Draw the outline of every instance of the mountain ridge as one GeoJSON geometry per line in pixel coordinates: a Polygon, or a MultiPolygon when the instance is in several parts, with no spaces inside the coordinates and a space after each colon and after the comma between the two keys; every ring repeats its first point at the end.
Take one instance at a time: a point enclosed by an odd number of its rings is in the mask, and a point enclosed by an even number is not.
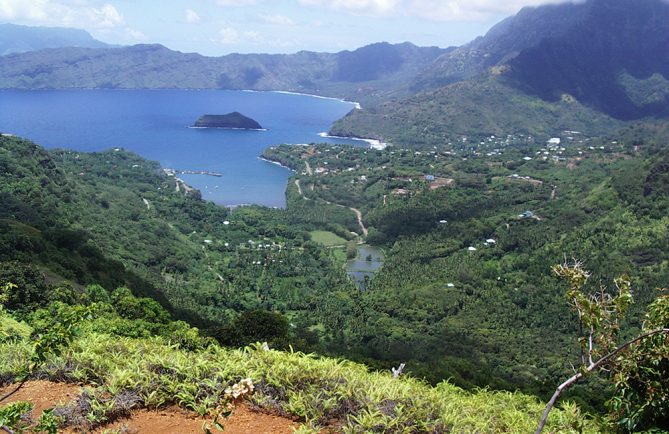
{"type": "Polygon", "coordinates": [[[208,57],[195,53],[183,53],[171,50],[159,44],[142,44],[133,46],[107,49],[61,48],[5,56],[0,64],[0,88],[10,89],[95,88],[146,88],[151,89],[158,88],[283,90],[360,100],[398,94],[409,94],[408,83],[418,72],[446,50],[435,47],[418,47],[410,43],[397,44],[377,43],[351,51],[335,53],[321,53],[302,51],[292,54],[231,54],[219,57],[208,57]],[[377,68],[380,60],[384,68],[377,68]]]}
{"type": "Polygon", "coordinates": [[[5,24],[0,24],[0,56],[14,53],[18,53],[34,51],[51,48],[74,47],[101,48],[108,48],[112,46],[97,40],[90,35],[87,31],[81,29],[58,27],[38,27],[18,25],[7,23],[5,24]]]}
{"type": "Polygon", "coordinates": [[[613,131],[631,122],[665,119],[669,113],[669,24],[669,4],[658,0],[616,0],[612,1],[590,0],[584,3],[571,3],[528,8],[498,24],[485,36],[443,55],[421,73],[413,87],[415,94],[395,101],[389,100],[367,110],[353,112],[333,125],[332,134],[358,135],[411,146],[435,146],[468,137],[483,137],[490,134],[531,134],[544,139],[564,129],[576,130],[595,135],[613,131]],[[513,113],[526,113],[520,118],[513,113]]]}

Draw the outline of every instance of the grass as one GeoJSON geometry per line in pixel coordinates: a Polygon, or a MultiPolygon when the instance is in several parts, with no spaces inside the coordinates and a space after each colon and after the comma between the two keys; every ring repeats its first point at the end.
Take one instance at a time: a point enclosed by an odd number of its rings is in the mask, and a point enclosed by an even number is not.
{"type": "Polygon", "coordinates": [[[318,243],[327,247],[344,246],[346,245],[347,240],[331,232],[327,231],[310,231],[311,238],[314,242],[318,243]]]}
{"type": "Polygon", "coordinates": [[[343,247],[341,248],[335,248],[331,249],[331,252],[336,262],[339,263],[345,264],[346,263],[348,259],[346,255],[346,252],[343,247]]]}
{"type": "MultiPolygon", "coordinates": [[[[482,390],[469,392],[445,382],[434,387],[409,377],[394,378],[387,372],[370,372],[365,366],[345,361],[296,353],[263,350],[260,345],[241,350],[224,349],[216,345],[197,351],[182,350],[160,338],[137,339],[113,337],[89,332],[78,339],[60,357],[51,359],[38,374],[41,378],[91,385],[93,389],[80,399],[79,407],[92,411],[85,417],[73,418],[94,425],[112,420],[115,415],[139,408],[157,408],[173,404],[206,415],[224,400],[224,389],[244,378],[251,378],[257,389],[250,399],[256,406],[284,415],[297,417],[304,423],[300,432],[311,432],[335,420],[339,421],[343,433],[379,432],[390,433],[526,433],[534,430],[544,406],[537,398],[517,393],[482,390]]],[[[597,424],[585,418],[575,405],[566,404],[550,416],[547,432],[601,432],[597,424]]],[[[11,375],[30,357],[26,342],[0,342],[0,377],[11,382],[11,375]]],[[[60,415],[76,414],[76,409],[57,409],[60,415]]]]}

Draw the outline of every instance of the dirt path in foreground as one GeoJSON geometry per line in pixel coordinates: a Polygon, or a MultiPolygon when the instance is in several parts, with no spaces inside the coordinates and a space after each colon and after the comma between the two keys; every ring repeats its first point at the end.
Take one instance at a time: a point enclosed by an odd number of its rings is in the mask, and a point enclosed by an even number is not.
{"type": "MultiPolygon", "coordinates": [[[[129,418],[121,419],[111,424],[96,429],[91,433],[113,432],[117,430],[123,432],[145,434],[203,434],[203,424],[211,420],[203,418],[194,413],[185,411],[176,407],[163,409],[150,411],[144,409],[133,412],[129,418]]],[[[33,403],[32,415],[35,421],[39,418],[44,410],[59,405],[66,405],[77,399],[81,393],[81,387],[73,384],[51,382],[47,381],[29,381],[17,392],[1,404],[6,404],[19,401],[27,401],[33,403]]],[[[299,423],[287,418],[252,411],[245,404],[237,406],[230,417],[221,421],[225,429],[224,434],[289,434],[299,427],[299,423]]],[[[0,387],[0,397],[14,389],[14,386],[0,387]]],[[[80,429],[68,428],[61,432],[68,434],[86,432],[80,429]]]]}
{"type": "MultiPolygon", "coordinates": [[[[33,406],[32,415],[37,420],[44,410],[62,404],[66,404],[76,398],[80,395],[81,387],[76,385],[64,383],[57,383],[45,381],[28,381],[15,393],[1,404],[2,405],[20,401],[32,402],[33,406]]],[[[15,389],[16,385],[11,385],[0,388],[0,396],[3,396],[15,389]]]]}
{"type": "MultiPolygon", "coordinates": [[[[148,434],[203,434],[203,425],[211,420],[184,411],[178,408],[169,408],[156,411],[141,410],[133,413],[129,419],[122,419],[112,424],[102,427],[93,433],[100,433],[114,431],[148,434]]],[[[226,434],[286,434],[293,433],[295,429],[299,428],[299,423],[280,417],[251,411],[247,406],[237,406],[229,418],[220,420],[226,434]]],[[[220,432],[211,425],[212,432],[220,432]]]]}

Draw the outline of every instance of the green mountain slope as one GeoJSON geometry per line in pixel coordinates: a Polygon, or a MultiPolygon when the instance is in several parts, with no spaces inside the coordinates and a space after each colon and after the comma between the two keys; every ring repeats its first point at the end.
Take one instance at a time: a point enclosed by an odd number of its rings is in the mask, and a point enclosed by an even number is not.
{"type": "Polygon", "coordinates": [[[561,4],[522,8],[517,15],[507,18],[491,28],[484,36],[478,38],[439,57],[419,75],[413,87],[417,90],[439,87],[474,77],[497,65],[504,64],[524,50],[536,46],[539,41],[551,38],[560,38],[581,22],[583,5],[574,3],[563,3],[561,4]]]}
{"type": "MultiPolygon", "coordinates": [[[[624,330],[632,334],[639,326],[638,314],[667,280],[666,193],[666,151],[635,139],[629,143],[581,139],[562,151],[537,145],[488,143],[489,155],[470,150],[451,152],[379,151],[321,145],[316,148],[279,147],[264,155],[301,169],[306,158],[314,169],[328,166],[328,171],[300,176],[302,194],[291,181],[286,211],[249,207],[231,212],[200,200],[194,193],[184,195],[184,185],[161,171],[158,165],[118,149],[94,155],[69,151],[48,152],[27,141],[4,136],[0,140],[2,215],[1,279],[27,287],[22,304],[33,306],[47,284],[35,272],[46,269],[49,280],[69,279],[76,284],[103,283],[108,289],[125,284],[139,295],[151,297],[165,305],[176,317],[208,328],[225,343],[246,344],[264,325],[280,331],[276,345],[292,344],[354,359],[384,369],[407,362],[409,372],[435,383],[447,377],[460,386],[520,389],[542,396],[551,391],[556,379],[569,373],[569,361],[577,357],[576,320],[563,299],[564,288],[550,276],[550,267],[572,256],[583,259],[594,273],[592,287],[625,272],[632,276],[638,306],[624,330]],[[350,230],[357,229],[351,207],[361,208],[371,241],[386,248],[386,263],[365,292],[357,291],[343,272],[341,253],[311,242],[308,230],[325,229],[351,239],[350,230]],[[287,320],[259,314],[258,310],[280,312],[287,320]],[[435,175],[436,189],[424,176],[435,175]],[[531,209],[532,219],[518,216],[531,209]]],[[[597,382],[575,389],[574,398],[599,409],[608,392],[597,382]]]]}
{"type": "Polygon", "coordinates": [[[669,38],[669,6],[665,2],[648,0],[637,1],[621,0],[610,1],[592,0],[583,6],[581,22],[570,29],[564,36],[544,39],[521,53],[509,62],[508,80],[523,91],[549,101],[556,101],[564,94],[569,94],[586,105],[617,119],[636,119],[649,116],[666,117],[669,113],[669,99],[666,86],[669,75],[669,54],[666,49],[669,38]],[[637,80],[637,93],[642,86],[647,88],[647,95],[656,94],[652,101],[642,101],[629,95],[629,86],[621,82],[621,75],[628,75],[637,80]],[[651,83],[643,83],[655,74],[657,79],[664,77],[664,91],[658,95],[659,89],[651,83]]]}
{"type": "Polygon", "coordinates": [[[126,285],[139,294],[159,300],[181,319],[207,326],[228,324],[239,312],[261,309],[282,311],[303,328],[320,322],[311,310],[327,303],[329,294],[352,287],[342,270],[336,267],[325,249],[307,240],[306,229],[292,224],[292,217],[285,211],[248,207],[229,214],[227,209],[200,200],[196,192],[184,195],[185,185],[162,172],[158,164],[121,150],[92,154],[64,151],[47,152],[36,145],[16,138],[2,137],[0,141],[0,194],[3,198],[3,208],[0,212],[2,246],[0,260],[14,264],[18,274],[26,273],[22,264],[38,266],[78,284],[100,283],[109,288],[126,285]]]}
{"type": "Polygon", "coordinates": [[[669,5],[659,0],[620,0],[610,1],[590,0],[586,2],[527,8],[493,28],[486,36],[443,55],[421,73],[414,87],[418,94],[352,113],[332,127],[332,134],[379,138],[397,144],[416,146],[435,146],[473,136],[478,139],[487,135],[528,134],[545,139],[567,129],[594,135],[620,127],[624,121],[663,119],[669,114],[669,54],[665,48],[669,39],[669,5]]]}
{"type": "Polygon", "coordinates": [[[353,111],[333,125],[330,132],[334,135],[376,138],[396,144],[418,148],[437,146],[452,146],[458,143],[477,143],[481,139],[491,136],[504,137],[508,135],[531,135],[542,139],[556,135],[566,130],[585,132],[591,135],[598,135],[614,129],[623,123],[596,111],[571,98],[550,102],[525,94],[506,84],[496,74],[455,83],[445,87],[424,91],[406,99],[384,103],[376,107],[353,111]]]}
{"type": "MultiPolygon", "coordinates": [[[[475,150],[454,152],[378,151],[341,146],[277,147],[264,155],[300,169],[307,160],[313,168],[328,166],[328,172],[298,175],[304,192],[289,191],[289,212],[251,208],[231,213],[175,190],[177,181],[161,173],[157,165],[120,150],[96,154],[44,150],[27,141],[3,136],[0,141],[3,208],[0,281],[5,306],[42,333],[83,305],[92,309],[72,347],[58,357],[50,357],[37,376],[80,383],[95,382],[101,388],[87,400],[109,402],[110,396],[133,396],[132,409],[174,403],[205,412],[218,402],[223,385],[248,376],[258,382],[258,404],[319,426],[336,420],[352,432],[375,430],[488,430],[494,432],[526,432],[535,424],[542,405],[518,393],[466,392],[446,383],[431,387],[413,380],[392,380],[388,374],[370,374],[357,365],[264,350],[231,351],[218,348],[182,323],[175,323],[157,303],[134,297],[125,289],[52,287],[41,281],[36,267],[46,267],[83,284],[110,276],[105,285],[126,284],[138,291],[137,275],[149,283],[147,295],[166,298],[168,307],[179,317],[228,325],[217,336],[241,345],[283,327],[292,342],[352,358],[383,369],[405,363],[409,372],[437,383],[446,378],[465,386],[483,385],[546,394],[571,370],[570,362],[578,357],[577,320],[564,301],[564,286],[550,276],[550,266],[573,254],[592,270],[591,291],[622,273],[630,274],[637,306],[623,328],[623,336],[631,336],[640,328],[640,313],[669,278],[667,224],[667,150],[651,143],[585,139],[560,148],[489,143],[487,155],[475,150]],[[336,203],[362,208],[370,240],[386,248],[386,264],[364,292],[356,291],[337,268],[336,254],[306,240],[306,220],[336,203]],[[255,311],[227,322],[235,312],[259,309],[283,311],[290,321],[275,321],[255,311]],[[18,285],[5,297],[7,281],[18,285]],[[291,216],[290,209],[299,209],[300,219],[291,216]],[[224,239],[238,244],[228,251],[224,239]],[[281,245],[281,252],[266,245],[281,245]]],[[[30,356],[33,343],[26,339],[27,327],[0,313],[0,378],[11,382],[30,356]]],[[[571,403],[550,420],[554,430],[597,431],[571,403]]],[[[594,378],[572,392],[571,398],[598,409],[611,391],[594,378]]],[[[108,412],[91,413],[90,424],[114,416],[115,404],[108,404],[108,412]]],[[[332,216],[310,222],[336,231],[332,216]]]]}
{"type": "MultiPolygon", "coordinates": [[[[235,400],[229,411],[244,403],[253,409],[288,417],[302,425],[299,432],[316,433],[322,430],[341,432],[454,432],[527,433],[537,425],[543,406],[536,398],[516,393],[485,391],[467,392],[446,382],[433,387],[408,377],[393,378],[389,373],[370,372],[366,367],[349,362],[299,353],[264,350],[260,344],[241,350],[225,349],[215,345],[188,347],[175,341],[172,336],[151,336],[132,338],[117,335],[110,326],[125,322],[127,327],[139,322],[111,316],[107,312],[106,317],[95,316],[79,324],[80,334],[62,355],[49,357],[33,376],[38,378],[89,386],[70,403],[56,405],[54,412],[60,430],[69,429],[88,432],[99,429],[139,411],[164,411],[166,406],[175,406],[207,417],[212,426],[215,411],[226,409],[226,390],[246,378],[254,389],[235,400]]],[[[33,352],[27,336],[31,331],[31,326],[18,323],[5,313],[0,312],[0,329],[12,327],[15,332],[10,340],[0,334],[0,376],[5,384],[19,378],[21,368],[29,363],[33,352]]],[[[588,419],[572,404],[552,413],[547,429],[551,432],[566,432],[576,427],[587,433],[600,433],[606,428],[588,419]]],[[[30,323],[38,330],[43,326],[45,310],[37,311],[30,323]]],[[[83,306],[61,306],[61,311],[74,310],[83,306]]],[[[225,427],[228,419],[221,417],[218,421],[225,427]]],[[[198,331],[191,329],[191,342],[198,331]]],[[[102,310],[99,302],[93,309],[102,310]]]]}

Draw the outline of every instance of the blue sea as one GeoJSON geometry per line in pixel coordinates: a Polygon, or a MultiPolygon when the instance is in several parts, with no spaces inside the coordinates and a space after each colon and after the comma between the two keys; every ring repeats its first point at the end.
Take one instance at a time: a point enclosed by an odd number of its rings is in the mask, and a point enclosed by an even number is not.
{"type": "Polygon", "coordinates": [[[204,198],[226,206],[257,204],[273,207],[285,207],[285,188],[291,171],[258,158],[265,148],[279,144],[338,143],[368,146],[364,141],[319,137],[320,132],[328,131],[332,123],[354,108],[353,103],[302,95],[268,92],[197,90],[54,90],[50,91],[0,91],[0,132],[13,134],[27,138],[47,148],[63,148],[91,152],[117,148],[123,148],[177,170],[197,170],[223,173],[221,178],[202,175],[179,175],[190,185],[201,190],[204,198]],[[255,131],[189,128],[202,114],[225,114],[236,110],[258,121],[268,131],[255,131]]]}

